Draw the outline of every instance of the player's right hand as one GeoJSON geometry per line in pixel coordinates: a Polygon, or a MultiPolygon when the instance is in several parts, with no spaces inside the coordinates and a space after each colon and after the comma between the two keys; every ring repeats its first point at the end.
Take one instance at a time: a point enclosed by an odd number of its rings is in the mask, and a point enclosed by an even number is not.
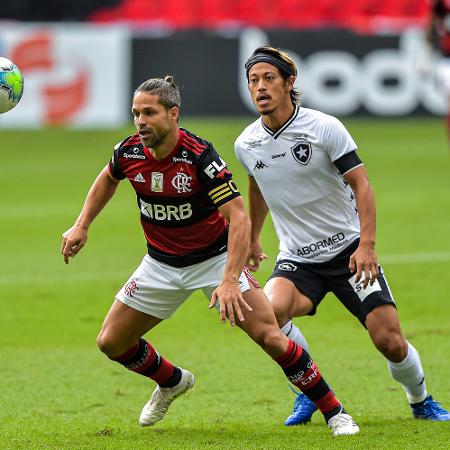
{"type": "Polygon", "coordinates": [[[267,255],[262,252],[262,247],[260,241],[252,241],[250,244],[249,254],[247,259],[246,264],[250,271],[255,272],[259,269],[260,263],[263,260],[267,259],[267,255]]]}
{"type": "Polygon", "coordinates": [[[65,263],[68,264],[70,257],[74,257],[84,246],[87,240],[87,229],[81,227],[77,225],[72,226],[72,227],[62,234],[62,239],[61,252],[64,258],[65,263]]]}
{"type": "Polygon", "coordinates": [[[227,317],[230,322],[231,326],[236,326],[236,318],[242,323],[245,319],[241,307],[250,312],[253,310],[244,299],[240,290],[239,283],[238,281],[230,280],[223,280],[220,284],[214,291],[212,294],[209,306],[210,309],[214,307],[219,301],[220,306],[219,310],[222,323],[225,324],[227,317]]]}

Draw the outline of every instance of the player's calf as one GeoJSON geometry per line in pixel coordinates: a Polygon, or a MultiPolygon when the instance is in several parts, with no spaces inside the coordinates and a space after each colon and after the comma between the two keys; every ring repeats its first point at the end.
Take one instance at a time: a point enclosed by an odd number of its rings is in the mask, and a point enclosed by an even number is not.
{"type": "Polygon", "coordinates": [[[282,355],[275,359],[282,369],[290,382],[302,391],[314,404],[322,413],[327,424],[333,431],[333,435],[337,436],[344,434],[355,434],[359,432],[359,428],[350,416],[346,412],[343,406],[336,397],[322,376],[317,366],[308,353],[289,339],[288,348],[282,355]]]}

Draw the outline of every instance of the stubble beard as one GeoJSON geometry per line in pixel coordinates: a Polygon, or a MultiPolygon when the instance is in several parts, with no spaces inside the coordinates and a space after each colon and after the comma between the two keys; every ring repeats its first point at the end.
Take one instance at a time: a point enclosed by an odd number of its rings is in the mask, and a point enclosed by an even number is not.
{"type": "Polygon", "coordinates": [[[169,133],[169,131],[167,130],[162,130],[158,132],[156,130],[152,130],[151,136],[150,136],[145,142],[141,140],[142,144],[148,148],[156,148],[163,143],[166,137],[169,133]]]}
{"type": "Polygon", "coordinates": [[[272,108],[261,110],[259,110],[260,115],[263,116],[267,116],[273,114],[275,112],[276,108],[272,107],[272,108]]]}

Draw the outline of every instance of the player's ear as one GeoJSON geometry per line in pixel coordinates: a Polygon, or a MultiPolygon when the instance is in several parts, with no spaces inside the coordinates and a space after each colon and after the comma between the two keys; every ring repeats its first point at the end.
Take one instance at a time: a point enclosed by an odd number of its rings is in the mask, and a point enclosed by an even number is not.
{"type": "Polygon", "coordinates": [[[286,82],[286,86],[289,92],[290,91],[294,88],[294,86],[296,78],[294,75],[292,75],[287,78],[285,84],[286,82]]]}
{"type": "Polygon", "coordinates": [[[177,120],[178,122],[179,114],[179,109],[177,106],[173,106],[175,107],[170,108],[168,112],[169,114],[170,119],[176,122],[177,120]]]}

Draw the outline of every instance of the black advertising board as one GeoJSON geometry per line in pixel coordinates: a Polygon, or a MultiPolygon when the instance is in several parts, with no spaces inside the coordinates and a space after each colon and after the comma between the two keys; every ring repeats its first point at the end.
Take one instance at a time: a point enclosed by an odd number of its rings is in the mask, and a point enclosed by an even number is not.
{"type": "Polygon", "coordinates": [[[411,30],[398,35],[360,35],[343,30],[286,31],[280,30],[243,29],[209,32],[199,31],[153,34],[135,34],[132,45],[132,83],[134,88],[147,78],[174,74],[181,88],[183,113],[194,115],[251,115],[252,107],[246,89],[246,83],[243,65],[246,59],[257,46],[269,44],[286,50],[294,57],[299,69],[298,87],[301,91],[303,105],[341,116],[363,114],[384,117],[399,117],[417,114],[442,115],[445,111],[445,100],[440,92],[434,76],[424,77],[419,66],[419,56],[425,46],[422,31],[411,30]]]}

